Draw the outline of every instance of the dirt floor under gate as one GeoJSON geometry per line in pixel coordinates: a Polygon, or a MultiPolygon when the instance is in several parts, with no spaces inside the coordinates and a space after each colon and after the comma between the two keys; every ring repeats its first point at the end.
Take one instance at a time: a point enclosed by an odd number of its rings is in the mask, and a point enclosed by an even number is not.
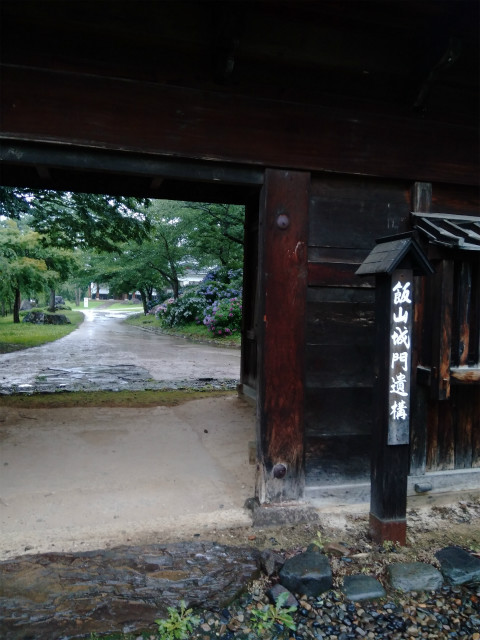
{"type": "Polygon", "coordinates": [[[34,409],[6,407],[0,408],[0,520],[1,526],[0,557],[4,558],[28,552],[84,550],[124,543],[136,543],[147,538],[157,542],[167,538],[187,536],[213,529],[250,525],[250,517],[242,506],[254,492],[254,466],[249,464],[248,443],[254,439],[254,408],[233,394],[197,399],[170,406],[142,408],[74,408],[34,409]]]}
{"type": "MultiPolygon", "coordinates": [[[[254,436],[254,408],[233,394],[185,401],[173,407],[125,408],[68,408],[42,409],[3,407],[0,411],[0,523],[2,534],[0,541],[0,560],[23,554],[51,551],[75,551],[109,547],[121,544],[142,544],[193,539],[211,539],[223,544],[290,549],[304,547],[321,533],[323,539],[342,541],[355,547],[368,545],[368,505],[318,509],[319,522],[263,528],[252,528],[250,512],[244,509],[244,501],[254,494],[255,467],[249,463],[248,447],[254,436]]],[[[408,530],[410,547],[427,557],[430,550],[455,543],[480,552],[480,491],[416,499],[409,501],[408,530]]]]}

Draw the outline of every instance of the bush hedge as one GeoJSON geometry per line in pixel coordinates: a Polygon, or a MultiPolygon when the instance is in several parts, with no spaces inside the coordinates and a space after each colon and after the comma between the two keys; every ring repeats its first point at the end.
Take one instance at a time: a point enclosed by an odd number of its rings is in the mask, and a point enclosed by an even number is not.
{"type": "Polygon", "coordinates": [[[198,324],[203,324],[218,336],[228,335],[241,330],[242,310],[242,283],[243,275],[242,270],[230,270],[223,268],[218,268],[209,272],[199,285],[191,285],[185,288],[176,300],[171,298],[153,307],[152,311],[156,314],[164,325],[170,327],[179,327],[194,322],[198,324]]]}

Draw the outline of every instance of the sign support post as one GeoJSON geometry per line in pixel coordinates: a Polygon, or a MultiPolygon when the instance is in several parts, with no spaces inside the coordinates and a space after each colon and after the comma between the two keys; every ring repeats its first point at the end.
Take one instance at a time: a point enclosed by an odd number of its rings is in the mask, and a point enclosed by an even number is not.
{"type": "Polygon", "coordinates": [[[406,540],[407,484],[409,461],[411,354],[412,350],[413,306],[413,276],[431,274],[433,270],[411,233],[400,236],[381,239],[357,271],[357,275],[375,275],[376,285],[375,317],[376,321],[375,364],[375,412],[372,439],[370,523],[370,534],[376,542],[389,540],[405,546],[406,540]]]}

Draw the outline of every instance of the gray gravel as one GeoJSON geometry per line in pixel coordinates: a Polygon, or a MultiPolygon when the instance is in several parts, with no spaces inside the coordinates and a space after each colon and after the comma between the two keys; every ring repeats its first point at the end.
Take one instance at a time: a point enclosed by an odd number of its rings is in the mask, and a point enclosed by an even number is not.
{"type": "MultiPolygon", "coordinates": [[[[218,612],[201,611],[199,624],[190,640],[255,640],[261,639],[330,640],[386,639],[390,640],[413,639],[443,640],[452,639],[478,640],[480,631],[480,592],[478,588],[444,586],[438,591],[427,593],[412,593],[400,596],[396,594],[378,601],[358,603],[349,602],[340,591],[329,591],[317,598],[300,598],[298,610],[292,616],[297,630],[291,632],[276,625],[270,633],[265,631],[259,634],[252,630],[252,609],[267,607],[270,602],[262,589],[255,588],[228,607],[218,612]]],[[[149,633],[138,638],[157,638],[149,633]]]]}

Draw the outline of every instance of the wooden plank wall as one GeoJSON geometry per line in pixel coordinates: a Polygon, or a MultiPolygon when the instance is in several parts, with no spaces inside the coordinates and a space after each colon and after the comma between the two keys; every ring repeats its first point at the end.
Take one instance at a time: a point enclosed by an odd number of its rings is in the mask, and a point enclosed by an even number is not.
{"type": "Polygon", "coordinates": [[[356,277],[355,271],[374,246],[376,238],[403,232],[409,229],[410,185],[406,183],[354,177],[335,177],[316,174],[312,179],[309,221],[309,272],[307,300],[306,359],[306,437],[321,437],[369,434],[371,429],[374,353],[374,279],[356,277]]]}
{"type": "MultiPolygon", "coordinates": [[[[480,467],[480,388],[478,384],[456,384],[449,375],[449,366],[465,364],[467,353],[461,354],[458,349],[462,322],[461,316],[466,313],[455,293],[462,274],[466,272],[465,259],[470,263],[468,269],[472,275],[469,299],[471,304],[471,313],[476,314],[477,324],[470,324],[470,339],[479,340],[478,318],[480,314],[480,297],[478,292],[480,273],[480,257],[477,253],[444,251],[431,247],[430,259],[437,273],[425,282],[424,293],[424,304],[425,310],[422,343],[419,355],[419,364],[427,368],[443,367],[443,373],[435,378],[433,371],[430,380],[436,385],[418,386],[417,422],[426,421],[426,441],[415,440],[412,444],[412,473],[480,467]],[[450,339],[441,362],[439,362],[439,355],[435,350],[435,336],[450,339]],[[448,294],[450,302],[440,319],[440,312],[443,307],[440,298],[442,291],[448,294]],[[443,378],[449,379],[449,384],[440,385],[443,378]],[[451,320],[453,326],[447,326],[451,320]]],[[[480,220],[480,197],[478,188],[433,183],[430,213],[478,215],[480,220]]]]}

